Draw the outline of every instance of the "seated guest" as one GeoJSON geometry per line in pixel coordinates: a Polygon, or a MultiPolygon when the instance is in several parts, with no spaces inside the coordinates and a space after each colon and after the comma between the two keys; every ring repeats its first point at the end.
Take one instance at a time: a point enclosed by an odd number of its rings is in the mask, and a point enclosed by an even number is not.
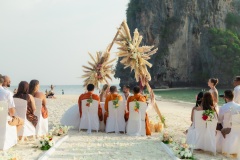
{"type": "Polygon", "coordinates": [[[226,120],[226,116],[224,119],[224,114],[228,112],[230,112],[232,114],[237,114],[235,113],[240,112],[240,105],[234,102],[233,99],[234,96],[232,91],[230,90],[225,90],[224,93],[224,99],[226,103],[226,104],[223,105],[220,109],[218,119],[218,121],[224,128],[223,119],[225,123],[228,122],[230,122],[230,119],[226,120]]]}
{"type": "Polygon", "coordinates": [[[116,100],[118,98],[119,101],[122,101],[122,96],[118,94],[117,89],[117,87],[115,86],[111,86],[110,89],[110,94],[108,94],[105,101],[105,107],[104,105],[105,109],[104,120],[105,125],[107,120],[108,114],[108,102],[114,100],[116,100]]]}
{"type": "Polygon", "coordinates": [[[43,94],[45,93],[39,92],[39,86],[40,88],[39,81],[37,80],[31,80],[29,86],[29,95],[30,93],[33,97],[41,99],[42,103],[42,109],[41,107],[42,116],[44,119],[48,118],[48,111],[46,107],[46,96],[43,94]]]}
{"type": "MultiPolygon", "coordinates": [[[[202,100],[203,96],[203,92],[199,92],[197,96],[196,103],[196,104],[192,109],[191,116],[191,120],[193,123],[193,118],[194,110],[198,108],[197,107],[201,105],[202,100]]],[[[188,130],[187,130],[182,133],[187,134],[188,130]]],[[[190,128],[192,125],[191,123],[191,125],[190,128]]]]}
{"type": "Polygon", "coordinates": [[[12,126],[16,126],[17,128],[17,133],[21,129],[24,123],[24,121],[20,118],[15,116],[15,106],[14,101],[12,95],[9,91],[4,89],[2,86],[4,80],[3,79],[2,75],[0,73],[0,101],[6,101],[8,104],[8,115],[9,113],[8,120],[8,124],[12,126]]]}
{"type": "MultiPolygon", "coordinates": [[[[133,89],[133,93],[134,95],[129,97],[127,101],[127,109],[129,112],[129,103],[135,101],[135,100],[137,101],[146,102],[146,98],[140,93],[140,88],[139,86],[135,86],[133,89]]],[[[149,121],[147,113],[146,114],[145,120],[146,126],[146,135],[151,135],[151,133],[149,121]]],[[[129,117],[127,115],[124,117],[129,117]]],[[[130,112],[127,113],[125,114],[130,114],[128,113],[130,112]]],[[[125,118],[127,119],[129,118],[125,118]]]]}
{"type": "Polygon", "coordinates": [[[82,100],[84,100],[89,99],[92,95],[92,99],[98,101],[98,112],[99,120],[102,121],[102,110],[100,104],[100,99],[98,95],[96,94],[94,94],[94,85],[92,84],[88,84],[87,87],[87,91],[89,91],[85,93],[80,95],[79,98],[78,102],[80,115],[80,119],[82,116],[82,100]]]}
{"type": "MultiPolygon", "coordinates": [[[[204,92],[203,98],[201,104],[197,107],[193,108],[198,111],[203,110],[214,110],[216,113],[215,109],[212,95],[210,92],[206,92],[205,94],[204,92]]],[[[194,116],[193,114],[191,117],[192,121],[194,117],[194,116]]]]}
{"type": "Polygon", "coordinates": [[[100,93],[100,102],[105,102],[107,96],[109,92],[109,85],[108,84],[104,84],[100,93]]]}
{"type": "Polygon", "coordinates": [[[38,118],[34,113],[36,110],[35,102],[33,96],[29,94],[28,95],[29,85],[26,81],[21,81],[19,84],[17,93],[14,96],[14,98],[19,98],[27,101],[27,110],[26,114],[27,120],[31,122],[32,123],[35,128],[38,122],[38,118]]]}
{"type": "MultiPolygon", "coordinates": [[[[225,90],[224,93],[224,99],[226,103],[220,108],[219,114],[218,121],[221,125],[220,125],[221,127],[216,128],[222,132],[218,132],[217,139],[217,151],[226,154],[237,154],[237,149],[235,149],[239,147],[235,147],[236,144],[240,144],[239,139],[234,138],[234,139],[229,138],[231,139],[223,140],[225,139],[227,134],[231,133],[231,125],[232,127],[231,118],[232,120],[231,116],[240,112],[240,105],[236,103],[233,101],[234,95],[232,91],[230,90],[225,90]],[[230,115],[226,115],[226,113],[230,113],[230,115]],[[229,146],[233,146],[231,147],[229,149],[229,146]],[[233,144],[234,142],[234,146],[233,144]],[[231,141],[232,140],[234,141],[231,141]]],[[[219,124],[217,125],[219,126],[219,124]]]]}

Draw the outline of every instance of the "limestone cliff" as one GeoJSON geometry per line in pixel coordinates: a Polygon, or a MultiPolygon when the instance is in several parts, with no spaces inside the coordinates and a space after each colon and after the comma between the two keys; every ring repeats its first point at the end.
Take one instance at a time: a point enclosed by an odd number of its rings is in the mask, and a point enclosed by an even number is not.
{"type": "MultiPolygon", "coordinates": [[[[127,12],[127,20],[129,27],[132,33],[136,27],[144,37],[143,44],[150,45],[154,45],[159,48],[158,52],[152,57],[150,61],[153,65],[153,67],[149,69],[152,76],[152,80],[150,83],[154,88],[165,87],[196,86],[201,86],[206,85],[207,80],[211,77],[218,77],[221,85],[227,85],[231,82],[234,75],[225,73],[223,63],[216,58],[209,50],[209,28],[219,28],[224,29],[226,28],[225,19],[227,14],[233,10],[231,3],[233,0],[130,0],[127,12]]],[[[116,77],[121,79],[121,84],[134,84],[135,81],[129,69],[124,70],[122,65],[119,62],[116,67],[116,77]]]]}

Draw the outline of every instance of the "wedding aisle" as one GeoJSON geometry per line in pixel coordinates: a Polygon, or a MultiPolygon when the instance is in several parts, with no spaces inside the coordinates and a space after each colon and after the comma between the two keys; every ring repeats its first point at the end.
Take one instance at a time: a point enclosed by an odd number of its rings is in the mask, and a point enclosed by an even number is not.
{"type": "Polygon", "coordinates": [[[111,133],[110,134],[93,132],[92,134],[88,134],[85,132],[71,131],[69,134],[70,136],[68,140],[62,143],[62,145],[58,148],[56,150],[52,156],[50,156],[49,160],[60,160],[64,159],[75,160],[88,160],[95,159],[99,160],[112,159],[120,160],[121,159],[137,159],[142,160],[151,158],[152,159],[170,159],[169,155],[166,153],[159,143],[159,135],[154,134],[151,138],[143,137],[138,137],[128,136],[123,134],[119,134],[111,133]]]}

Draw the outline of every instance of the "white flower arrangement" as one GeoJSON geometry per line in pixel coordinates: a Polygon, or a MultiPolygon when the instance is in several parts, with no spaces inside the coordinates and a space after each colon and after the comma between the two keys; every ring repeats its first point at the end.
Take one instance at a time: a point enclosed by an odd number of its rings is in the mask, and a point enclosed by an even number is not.
{"type": "Polygon", "coordinates": [[[52,131],[50,131],[52,135],[60,136],[63,135],[67,134],[69,129],[73,127],[69,126],[66,126],[56,125],[58,126],[54,126],[51,130],[52,131]]]}
{"type": "Polygon", "coordinates": [[[172,143],[173,141],[173,140],[172,136],[167,133],[169,132],[165,132],[162,134],[162,138],[161,139],[163,143],[168,144],[172,143]]]}
{"type": "Polygon", "coordinates": [[[191,146],[190,146],[187,144],[185,139],[182,139],[180,143],[175,142],[171,144],[170,143],[170,147],[171,147],[173,151],[176,156],[182,159],[190,159],[194,160],[193,154],[191,150],[191,146]]]}
{"type": "Polygon", "coordinates": [[[47,136],[42,137],[39,141],[38,146],[41,150],[48,150],[49,149],[54,145],[53,138],[53,137],[49,135],[47,136]]]}

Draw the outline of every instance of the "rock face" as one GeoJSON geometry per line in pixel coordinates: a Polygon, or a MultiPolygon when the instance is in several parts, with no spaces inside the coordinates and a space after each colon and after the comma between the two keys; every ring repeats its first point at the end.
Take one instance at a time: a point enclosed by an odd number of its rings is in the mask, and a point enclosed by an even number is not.
{"type": "MultiPolygon", "coordinates": [[[[227,13],[231,11],[231,0],[130,0],[127,12],[127,20],[131,33],[131,35],[136,27],[144,37],[142,45],[153,45],[159,48],[157,54],[153,55],[150,61],[153,65],[149,70],[152,76],[152,80],[150,83],[153,88],[168,87],[195,86],[205,86],[209,78],[213,77],[217,77],[222,85],[228,85],[232,82],[233,75],[224,74],[224,72],[220,69],[223,64],[216,59],[209,51],[208,42],[209,44],[209,28],[226,28],[225,19],[227,13]]],[[[135,80],[129,69],[123,69],[122,65],[119,62],[116,67],[116,77],[121,79],[120,85],[127,84],[133,85],[135,80]]]]}

